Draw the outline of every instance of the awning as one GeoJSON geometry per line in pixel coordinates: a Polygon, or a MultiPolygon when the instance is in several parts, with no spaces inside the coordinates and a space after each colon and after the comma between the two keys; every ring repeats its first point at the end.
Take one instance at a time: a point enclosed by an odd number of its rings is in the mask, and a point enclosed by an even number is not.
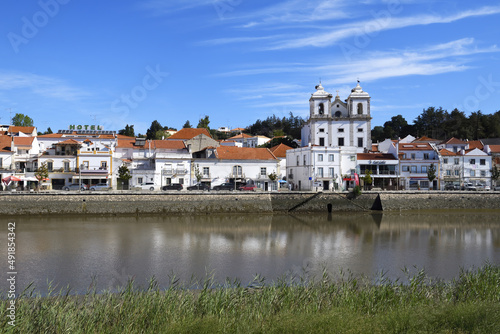
{"type": "Polygon", "coordinates": [[[24,181],[40,181],[35,177],[32,176],[28,177],[22,177],[21,179],[24,181]]]}
{"type": "Polygon", "coordinates": [[[7,186],[12,182],[16,182],[21,181],[21,178],[19,178],[15,176],[11,175],[12,176],[8,176],[2,179],[2,183],[3,181],[6,186],[7,186]]]}

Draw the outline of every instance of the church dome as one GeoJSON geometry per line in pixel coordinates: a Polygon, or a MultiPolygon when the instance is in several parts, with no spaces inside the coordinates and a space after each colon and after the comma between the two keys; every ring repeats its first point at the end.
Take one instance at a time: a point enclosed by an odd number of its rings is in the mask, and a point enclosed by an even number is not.
{"type": "Polygon", "coordinates": [[[316,88],[316,92],[312,94],[313,97],[324,98],[332,97],[332,94],[329,93],[325,91],[323,87],[320,82],[320,84],[315,87],[316,88]]]}
{"type": "Polygon", "coordinates": [[[356,87],[351,90],[350,98],[351,97],[369,97],[369,95],[368,93],[363,91],[361,86],[360,85],[358,80],[356,87]]]}

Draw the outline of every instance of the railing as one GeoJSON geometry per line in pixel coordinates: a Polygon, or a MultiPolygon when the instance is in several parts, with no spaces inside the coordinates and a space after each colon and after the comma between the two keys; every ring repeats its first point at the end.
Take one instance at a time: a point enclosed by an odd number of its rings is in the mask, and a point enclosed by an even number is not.
{"type": "Polygon", "coordinates": [[[234,174],[232,172],[229,176],[229,178],[245,178],[245,174],[244,173],[240,173],[234,174]]]}

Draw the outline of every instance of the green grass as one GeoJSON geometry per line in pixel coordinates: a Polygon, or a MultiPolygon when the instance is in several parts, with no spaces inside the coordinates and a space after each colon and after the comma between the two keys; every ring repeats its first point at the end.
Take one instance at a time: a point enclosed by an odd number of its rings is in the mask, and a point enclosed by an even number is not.
{"type": "Polygon", "coordinates": [[[16,327],[7,325],[7,302],[4,297],[0,302],[0,333],[235,333],[484,333],[500,333],[500,268],[487,264],[476,270],[462,270],[458,277],[450,281],[432,280],[422,271],[412,276],[408,276],[405,282],[388,280],[382,275],[375,279],[354,276],[348,273],[334,279],[325,272],[321,277],[286,277],[267,285],[259,275],[248,286],[243,286],[236,280],[217,284],[211,276],[201,281],[183,285],[173,277],[169,290],[161,290],[153,278],[146,288],[139,288],[132,281],[118,293],[103,292],[97,293],[92,287],[84,296],[71,296],[68,291],[56,293],[51,289],[47,296],[34,295],[31,287],[17,300],[16,327]]]}

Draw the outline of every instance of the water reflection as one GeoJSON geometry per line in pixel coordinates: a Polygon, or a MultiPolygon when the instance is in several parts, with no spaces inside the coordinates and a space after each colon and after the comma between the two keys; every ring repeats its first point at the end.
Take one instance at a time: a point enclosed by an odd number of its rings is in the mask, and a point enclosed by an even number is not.
{"type": "MultiPolygon", "coordinates": [[[[331,272],[338,272],[340,268],[348,269],[355,274],[373,275],[383,269],[391,279],[402,276],[401,267],[424,268],[430,275],[448,278],[455,276],[461,267],[481,266],[486,261],[500,265],[500,211],[457,211],[393,214],[244,215],[172,216],[128,217],[22,217],[8,220],[17,222],[16,230],[18,279],[18,290],[33,281],[41,291],[45,291],[49,280],[61,287],[69,285],[78,292],[85,291],[95,274],[98,290],[108,289],[125,283],[130,276],[142,284],[154,275],[164,287],[168,284],[168,276],[174,273],[186,281],[193,275],[200,277],[213,270],[217,280],[221,281],[228,277],[240,279],[248,283],[257,272],[270,281],[286,273],[319,272],[326,266],[331,272]]],[[[7,220],[2,219],[4,228],[0,233],[3,246],[7,238],[7,220]]],[[[7,288],[6,279],[0,282],[2,292],[7,288]]],[[[7,260],[5,255],[2,260],[6,269],[7,260]]]]}

